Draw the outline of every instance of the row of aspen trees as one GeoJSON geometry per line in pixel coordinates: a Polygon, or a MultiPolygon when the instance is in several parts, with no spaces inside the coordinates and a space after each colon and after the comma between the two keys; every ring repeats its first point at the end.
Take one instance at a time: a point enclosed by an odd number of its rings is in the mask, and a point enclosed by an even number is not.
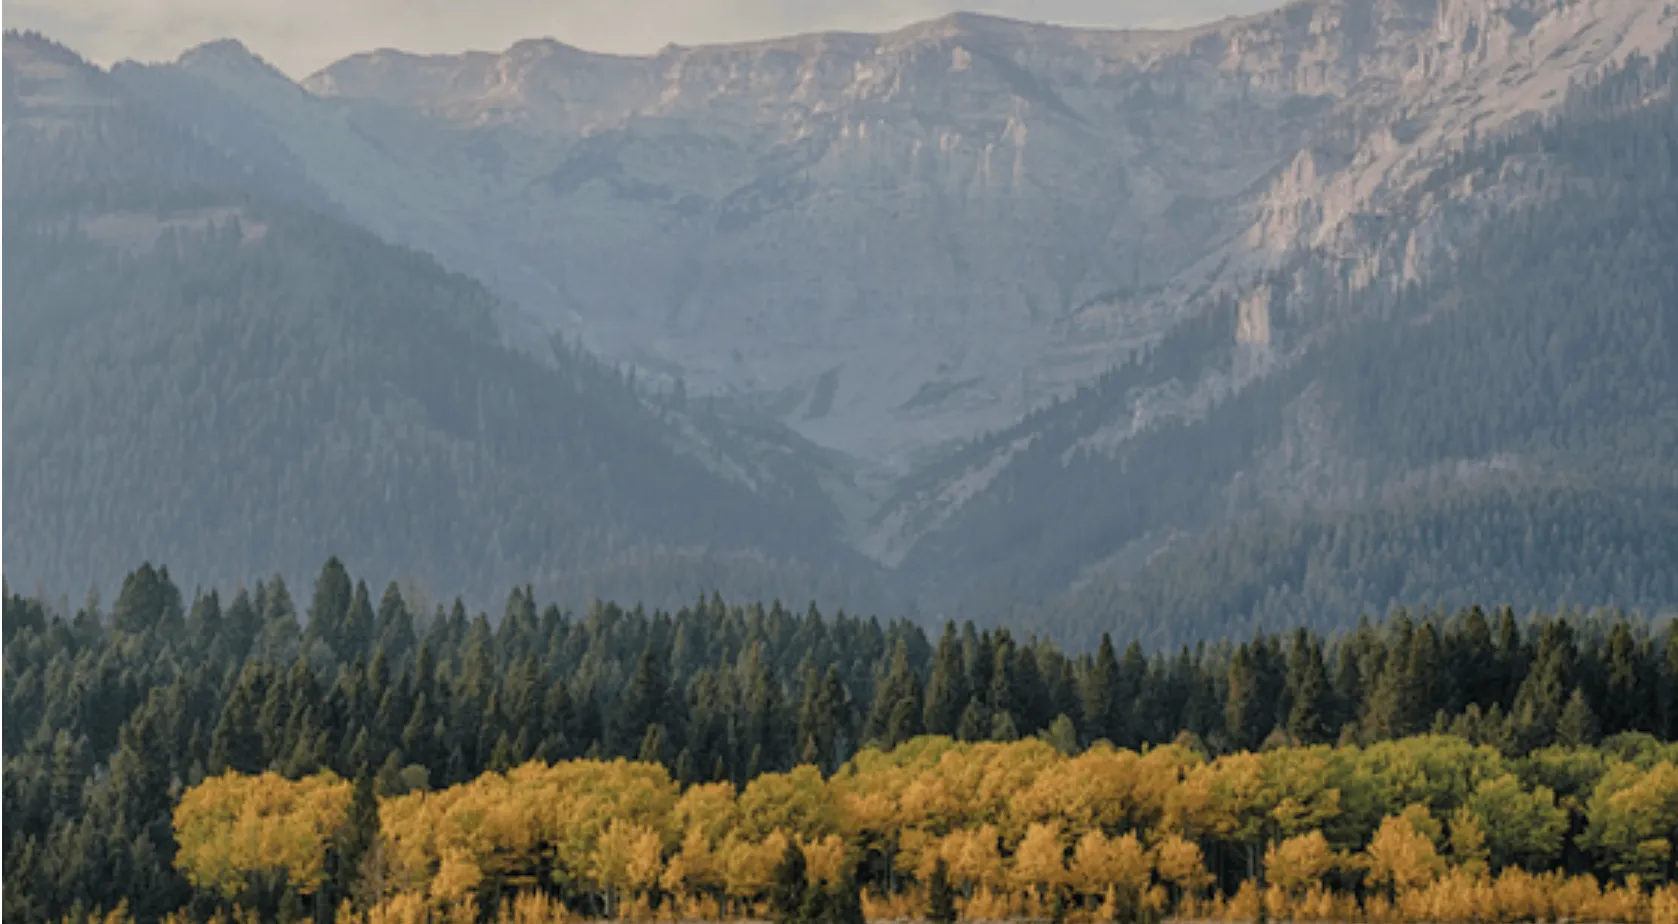
{"type": "Polygon", "coordinates": [[[1133,752],[1100,744],[1074,757],[1041,740],[973,744],[922,736],[888,751],[865,750],[827,779],[814,766],[760,775],[738,790],[728,782],[680,786],[661,765],[620,760],[527,764],[448,788],[379,799],[370,783],[323,774],[300,779],[228,772],[186,790],[175,809],[176,865],[191,882],[205,916],[373,922],[770,919],[801,923],[916,919],[1102,921],[1198,920],[1423,921],[1678,921],[1673,844],[1678,835],[1678,747],[1627,735],[1597,747],[1549,748],[1516,760],[1450,735],[1430,735],[1365,746],[1286,747],[1207,758],[1185,743],[1133,752]]]}

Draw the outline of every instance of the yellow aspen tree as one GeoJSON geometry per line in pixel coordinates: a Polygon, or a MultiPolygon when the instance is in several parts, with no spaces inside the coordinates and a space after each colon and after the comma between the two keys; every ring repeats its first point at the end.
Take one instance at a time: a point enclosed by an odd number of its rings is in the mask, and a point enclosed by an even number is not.
{"type": "Polygon", "coordinates": [[[449,849],[443,856],[437,872],[430,885],[430,896],[433,902],[445,907],[463,907],[472,905],[476,892],[482,881],[482,872],[474,861],[461,850],[449,849]]]}
{"type": "Polygon", "coordinates": [[[1323,876],[1338,866],[1338,859],[1321,831],[1312,831],[1305,834],[1295,835],[1268,847],[1264,859],[1267,880],[1290,898],[1298,897],[1320,882],[1323,876]]]}
{"type": "Polygon", "coordinates": [[[970,897],[980,888],[1006,889],[1004,868],[999,848],[1000,840],[999,833],[994,825],[986,824],[977,828],[957,832],[945,841],[944,856],[949,866],[951,878],[962,887],[964,895],[970,897]]]}
{"type": "Polygon", "coordinates": [[[1082,835],[1075,846],[1069,879],[1076,891],[1088,900],[1106,900],[1120,915],[1128,917],[1134,912],[1151,881],[1152,865],[1147,853],[1135,835],[1130,833],[1109,839],[1098,830],[1091,830],[1082,835]]]}
{"type": "Polygon", "coordinates": [[[1651,897],[1649,905],[1650,912],[1649,917],[1650,924],[1678,924],[1678,884],[1669,884],[1663,888],[1657,889],[1651,897]]]}
{"type": "Polygon", "coordinates": [[[1038,898],[1064,884],[1066,877],[1063,848],[1058,830],[1049,824],[1034,823],[1028,827],[1024,837],[1014,851],[1013,876],[1015,887],[1038,898]]]}
{"type": "Polygon", "coordinates": [[[1393,895],[1400,894],[1428,885],[1444,871],[1444,862],[1439,856],[1432,840],[1425,834],[1418,831],[1408,816],[1388,816],[1381,824],[1365,851],[1364,863],[1370,874],[1370,881],[1379,886],[1386,886],[1393,895]]]}
{"type": "Polygon", "coordinates": [[[1117,861],[1112,842],[1098,829],[1086,831],[1075,843],[1068,879],[1074,891],[1088,903],[1091,899],[1103,896],[1115,881],[1117,861]]]}
{"type": "Polygon", "coordinates": [[[1202,890],[1210,885],[1213,878],[1206,866],[1203,853],[1199,845],[1175,832],[1170,832],[1154,848],[1154,865],[1162,879],[1172,884],[1178,892],[1178,902],[1184,897],[1198,898],[1202,890]]]}
{"type": "Polygon", "coordinates": [[[738,798],[739,824],[746,836],[758,839],[778,830],[790,836],[806,838],[820,838],[837,830],[837,819],[823,778],[816,767],[805,765],[786,773],[770,773],[761,775],[748,784],[738,798]]]}
{"type": "Polygon", "coordinates": [[[427,906],[423,895],[418,893],[404,893],[389,897],[357,918],[357,924],[426,924],[430,917],[430,910],[427,906]]]}
{"type": "Polygon", "coordinates": [[[656,882],[660,858],[660,843],[657,834],[644,826],[615,819],[596,842],[591,868],[592,880],[604,897],[607,917],[615,916],[622,893],[635,894],[636,890],[656,882]]]}
{"type": "Polygon", "coordinates": [[[845,858],[845,844],[842,838],[835,834],[831,834],[818,840],[800,841],[799,846],[804,855],[806,863],[806,876],[811,885],[821,887],[838,880],[841,876],[845,858]]]}
{"type": "Polygon", "coordinates": [[[631,843],[630,854],[626,869],[626,886],[637,895],[645,895],[657,886],[663,868],[662,843],[657,833],[649,829],[642,828],[631,843]]]}
{"type": "Polygon", "coordinates": [[[1059,823],[1065,830],[1082,831],[1098,828],[1114,829],[1126,826],[1137,812],[1133,790],[1143,778],[1139,756],[1134,752],[1117,750],[1108,745],[1100,745],[1073,758],[1058,760],[1042,768],[1029,785],[1018,788],[1008,799],[1008,811],[1014,831],[1022,831],[1032,822],[1059,823]]]}
{"type": "Polygon", "coordinates": [[[1598,856],[1611,871],[1622,874],[1637,873],[1659,883],[1670,868],[1674,852],[1673,836],[1678,830],[1678,765],[1663,760],[1643,771],[1629,764],[1619,764],[1611,768],[1598,783],[1588,803],[1588,826],[1581,843],[1598,856]]]}
{"type": "Polygon", "coordinates": [[[707,839],[709,845],[713,847],[738,825],[738,807],[734,789],[730,782],[691,785],[681,796],[672,812],[671,819],[675,830],[686,836],[696,829],[707,839]]]}
{"type": "Polygon", "coordinates": [[[1449,845],[1450,849],[1450,861],[1459,871],[1472,878],[1478,878],[1485,875],[1489,870],[1488,858],[1489,852],[1486,846],[1486,837],[1478,819],[1467,806],[1461,806],[1450,817],[1449,845]]]}
{"type": "Polygon", "coordinates": [[[722,846],[726,892],[747,908],[762,897],[770,888],[776,867],[785,852],[788,840],[785,834],[775,830],[759,844],[731,834],[722,846]]]}
{"type": "Polygon", "coordinates": [[[1194,769],[1204,764],[1206,759],[1189,748],[1178,743],[1150,749],[1142,754],[1136,766],[1136,778],[1131,782],[1129,811],[1125,820],[1130,830],[1144,834],[1159,827],[1165,818],[1169,796],[1194,769]]]}
{"type": "Polygon", "coordinates": [[[1053,746],[1039,739],[1029,738],[1009,743],[986,743],[971,747],[968,773],[956,780],[955,796],[960,825],[970,826],[987,822],[996,823],[1006,837],[1018,836],[1019,831],[1012,828],[1010,805],[1014,795],[1030,786],[1038,776],[1067,760],[1053,746]]]}
{"type": "Polygon", "coordinates": [[[661,878],[662,886],[666,892],[696,896],[720,893],[724,885],[723,871],[717,855],[702,828],[696,826],[689,829],[680,849],[667,865],[661,878]]]}

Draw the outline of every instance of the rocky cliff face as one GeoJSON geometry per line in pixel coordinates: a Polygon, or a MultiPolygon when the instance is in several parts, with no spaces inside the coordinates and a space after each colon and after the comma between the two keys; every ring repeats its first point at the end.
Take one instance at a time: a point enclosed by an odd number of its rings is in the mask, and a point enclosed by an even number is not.
{"type": "Polygon", "coordinates": [[[1270,367],[1288,294],[1253,289],[1255,276],[1311,266],[1309,284],[1356,287],[1420,274],[1472,228],[1475,206],[1418,200],[1414,188],[1450,150],[1556,103],[1572,78],[1667,43],[1678,23],[1671,6],[1639,0],[1303,0],[1271,13],[1178,32],[1080,31],[959,14],[884,35],[825,34],[629,57],[595,55],[549,40],[521,42],[504,52],[422,57],[381,50],[341,61],[296,86],[234,46],[204,47],[165,67],[118,69],[161,100],[194,98],[188,115],[210,136],[254,119],[268,127],[348,213],[384,236],[428,250],[509,295],[542,324],[570,331],[605,356],[684,384],[690,393],[732,396],[773,413],[814,441],[898,473],[937,445],[1001,427],[1116,363],[1128,348],[1154,339],[1220,292],[1243,299],[1242,334],[1253,358],[1215,386],[1234,389],[1270,367]]]}

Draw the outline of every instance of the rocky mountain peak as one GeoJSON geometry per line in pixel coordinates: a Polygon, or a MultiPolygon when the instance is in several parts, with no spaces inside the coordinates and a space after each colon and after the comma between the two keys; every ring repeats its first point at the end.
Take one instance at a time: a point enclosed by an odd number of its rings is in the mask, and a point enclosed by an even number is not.
{"type": "Polygon", "coordinates": [[[223,38],[198,45],[182,53],[177,60],[177,66],[190,71],[213,72],[267,80],[278,79],[289,82],[283,73],[245,46],[241,41],[231,38],[223,38]]]}
{"type": "Polygon", "coordinates": [[[346,58],[310,78],[299,100],[269,102],[235,89],[278,123],[315,181],[376,229],[482,278],[545,322],[649,376],[772,413],[816,442],[891,469],[934,447],[1004,425],[1097,374],[1197,309],[1208,291],[1241,290],[1251,278],[1318,249],[1358,262],[1384,227],[1377,217],[1466,137],[1557,104],[1570,79],[1671,38],[1675,20],[1642,0],[1302,0],[1270,12],[1172,32],[1077,29],[961,13],[879,34],[822,33],[619,57],[536,38],[499,52],[422,56],[384,50],[346,58]]]}

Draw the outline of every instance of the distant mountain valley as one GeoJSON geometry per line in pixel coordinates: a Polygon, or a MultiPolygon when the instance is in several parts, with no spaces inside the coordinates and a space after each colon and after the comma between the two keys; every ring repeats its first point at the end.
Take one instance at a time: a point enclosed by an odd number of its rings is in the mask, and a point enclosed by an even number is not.
{"type": "Polygon", "coordinates": [[[1398,603],[1620,606],[1658,614],[1678,600],[1678,78],[1678,6],[1635,0],[1301,0],[1270,13],[1171,32],[1087,31],[962,13],[881,35],[829,34],[610,57],[535,38],[498,53],[354,55],[296,83],[233,40],[192,48],[175,61],[96,67],[44,36],[8,31],[5,41],[5,492],[8,583],[68,596],[149,556],[190,584],[313,575],[324,543],[360,572],[489,597],[526,582],[579,607],[596,595],[676,606],[713,591],[919,619],[1009,620],[1078,647],[1114,630],[1159,647],[1300,623],[1331,631],[1398,603]]]}

